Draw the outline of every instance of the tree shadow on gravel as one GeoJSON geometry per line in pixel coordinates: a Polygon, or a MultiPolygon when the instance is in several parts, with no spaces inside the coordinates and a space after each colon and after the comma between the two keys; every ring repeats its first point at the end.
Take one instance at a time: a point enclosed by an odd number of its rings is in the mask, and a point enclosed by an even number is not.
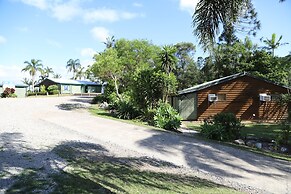
{"type": "Polygon", "coordinates": [[[87,106],[83,105],[85,104],[77,103],[62,103],[64,104],[60,104],[55,107],[59,108],[61,110],[70,111],[74,110],[87,109],[87,106]]]}
{"type": "Polygon", "coordinates": [[[179,167],[171,163],[146,157],[118,157],[110,154],[108,150],[101,145],[82,142],[68,141],[60,144],[51,149],[39,150],[35,150],[25,147],[20,147],[26,143],[22,138],[22,134],[16,133],[2,133],[0,136],[1,145],[0,156],[0,173],[7,172],[7,174],[0,175],[0,191],[6,191],[6,193],[107,193],[148,193],[152,191],[156,193],[186,193],[193,190],[202,193],[205,189],[214,193],[222,193],[220,188],[231,192],[234,191],[220,185],[198,178],[145,170],[141,170],[142,166],[148,169],[154,168],[165,169],[172,168],[179,169],[179,167]],[[19,169],[20,173],[8,173],[9,169],[19,169]],[[2,157],[9,157],[5,159],[2,157]]]}
{"type": "Polygon", "coordinates": [[[250,173],[267,177],[281,178],[287,178],[286,175],[290,175],[290,162],[286,161],[282,161],[278,162],[278,160],[249,152],[231,147],[222,145],[217,143],[213,143],[196,139],[195,138],[166,132],[152,131],[152,134],[149,138],[141,140],[137,143],[141,146],[165,154],[172,154],[173,150],[181,151],[187,163],[190,167],[212,173],[218,176],[234,178],[242,178],[242,173],[250,173]],[[272,168],[279,170],[285,174],[277,173],[270,173],[263,169],[267,169],[272,168]],[[245,162],[253,168],[250,169],[244,165],[245,162]],[[262,170],[256,170],[258,166],[262,170]]]}
{"type": "Polygon", "coordinates": [[[93,97],[87,97],[83,96],[85,97],[78,97],[71,99],[70,100],[70,101],[83,103],[90,104],[91,104],[93,97]]]}

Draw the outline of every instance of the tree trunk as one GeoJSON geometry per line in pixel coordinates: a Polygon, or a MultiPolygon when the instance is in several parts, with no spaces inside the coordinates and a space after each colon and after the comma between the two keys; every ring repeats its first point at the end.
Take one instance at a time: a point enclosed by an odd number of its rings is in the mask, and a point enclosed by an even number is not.
{"type": "Polygon", "coordinates": [[[119,93],[119,89],[117,81],[118,81],[116,76],[113,75],[111,76],[114,81],[114,82],[116,93],[119,99],[122,99],[121,95],[119,93]]]}

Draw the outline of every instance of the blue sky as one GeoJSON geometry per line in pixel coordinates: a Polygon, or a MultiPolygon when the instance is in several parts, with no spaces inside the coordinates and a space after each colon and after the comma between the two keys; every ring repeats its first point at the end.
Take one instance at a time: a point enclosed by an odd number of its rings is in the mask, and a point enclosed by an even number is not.
{"type": "MultiPolygon", "coordinates": [[[[65,67],[68,59],[80,59],[83,66],[91,64],[94,53],[102,51],[104,47],[103,41],[105,41],[106,37],[114,35],[117,39],[122,38],[131,39],[147,39],[158,45],[173,44],[180,42],[193,42],[196,46],[198,42],[192,33],[191,20],[191,16],[198,0],[82,0],[0,0],[0,81],[8,80],[17,82],[30,75],[20,71],[25,66],[24,61],[33,59],[33,58],[42,60],[43,65],[51,67],[65,78],[71,77],[70,73],[68,74],[65,67]]],[[[271,37],[272,32],[283,36],[283,42],[289,42],[290,44],[282,47],[276,51],[276,55],[283,56],[287,55],[291,50],[291,27],[290,23],[291,15],[291,0],[279,4],[278,0],[253,0],[259,15],[262,25],[261,29],[253,40],[258,43],[260,37],[271,37]]],[[[199,47],[196,56],[201,56],[203,53],[199,47]]]]}

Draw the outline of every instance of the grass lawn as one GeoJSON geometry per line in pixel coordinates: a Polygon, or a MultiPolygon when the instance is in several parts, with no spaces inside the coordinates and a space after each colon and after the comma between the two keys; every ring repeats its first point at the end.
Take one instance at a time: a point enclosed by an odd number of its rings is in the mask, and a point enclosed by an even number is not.
{"type": "Polygon", "coordinates": [[[83,145],[76,146],[72,145],[63,145],[54,149],[53,151],[68,162],[66,169],[60,173],[46,176],[41,175],[42,171],[37,169],[30,169],[26,170],[20,175],[15,183],[6,193],[42,193],[45,191],[49,193],[107,193],[124,193],[135,194],[140,193],[155,194],[198,193],[227,193],[241,193],[233,189],[199,178],[192,176],[188,176],[158,172],[140,169],[140,164],[153,165],[163,167],[168,167],[172,165],[162,161],[158,161],[154,159],[142,158],[123,158],[107,155],[103,149],[88,147],[88,149],[83,145]]]}
{"type": "Polygon", "coordinates": [[[241,129],[241,135],[244,137],[248,136],[251,137],[264,138],[272,140],[276,140],[279,135],[280,135],[282,126],[281,126],[278,124],[255,124],[251,123],[253,124],[245,124],[245,127],[241,129]]]}

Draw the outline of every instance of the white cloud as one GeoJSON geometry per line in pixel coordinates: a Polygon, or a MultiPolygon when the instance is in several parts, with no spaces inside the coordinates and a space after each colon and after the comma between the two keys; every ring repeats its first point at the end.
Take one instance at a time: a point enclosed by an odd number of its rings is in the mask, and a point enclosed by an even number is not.
{"type": "Polygon", "coordinates": [[[91,48],[84,48],[82,49],[81,50],[81,56],[86,57],[90,57],[91,58],[98,52],[95,51],[91,48]]]}
{"type": "Polygon", "coordinates": [[[179,0],[179,6],[181,10],[186,11],[191,15],[193,15],[194,12],[197,4],[200,1],[198,0],[179,0]]]}
{"type": "Polygon", "coordinates": [[[73,19],[75,17],[81,14],[82,12],[82,10],[80,6],[72,1],[73,2],[71,2],[60,4],[55,5],[51,7],[52,15],[52,16],[56,18],[60,21],[69,21],[73,19]]]}
{"type": "MultiPolygon", "coordinates": [[[[50,15],[60,21],[70,21],[73,19],[78,18],[83,20],[86,22],[93,22],[100,21],[111,22],[115,22],[123,19],[127,20],[135,18],[141,16],[140,14],[123,11],[119,11],[114,9],[104,8],[90,9],[92,8],[86,8],[81,4],[86,1],[76,0],[66,0],[68,1],[60,0],[20,0],[24,3],[38,8],[42,10],[46,10],[50,15]]],[[[141,4],[135,4],[135,6],[141,6],[141,4]]]]}
{"type": "Polygon", "coordinates": [[[86,22],[104,21],[114,22],[115,21],[119,20],[119,16],[116,10],[109,9],[101,8],[103,9],[99,9],[88,11],[85,13],[84,13],[83,17],[86,22]]]}
{"type": "Polygon", "coordinates": [[[15,65],[0,65],[0,72],[1,82],[4,81],[11,81],[17,83],[21,83],[21,80],[25,77],[25,73],[21,72],[21,71],[23,67],[15,65]]]}
{"type": "Polygon", "coordinates": [[[22,2],[28,5],[30,5],[38,8],[42,10],[48,9],[47,8],[47,4],[46,2],[48,1],[44,0],[21,0],[22,2]]]}
{"type": "Polygon", "coordinates": [[[143,7],[143,4],[136,2],[132,4],[134,5],[132,6],[137,7],[143,7]]]}
{"type": "Polygon", "coordinates": [[[6,43],[7,42],[6,38],[0,35],[0,44],[6,43]]]}
{"type": "Polygon", "coordinates": [[[105,42],[107,37],[111,37],[110,36],[109,30],[103,27],[94,27],[91,31],[91,33],[94,39],[104,42],[105,42]]]}

